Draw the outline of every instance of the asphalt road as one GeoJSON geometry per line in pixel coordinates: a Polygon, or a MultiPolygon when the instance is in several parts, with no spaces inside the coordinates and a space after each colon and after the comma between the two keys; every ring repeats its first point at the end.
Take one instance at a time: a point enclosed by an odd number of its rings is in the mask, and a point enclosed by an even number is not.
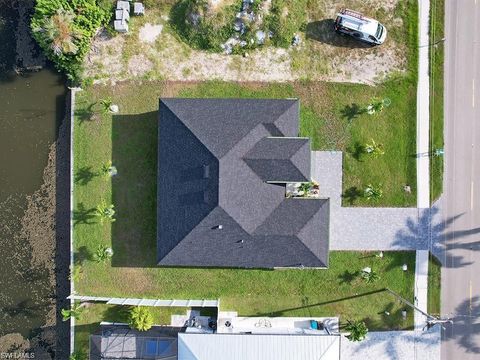
{"type": "Polygon", "coordinates": [[[480,0],[446,0],[445,49],[445,168],[444,194],[441,203],[443,217],[447,220],[444,239],[446,248],[442,261],[444,265],[442,272],[442,315],[453,318],[453,324],[447,326],[443,334],[442,359],[480,359],[480,0]]]}

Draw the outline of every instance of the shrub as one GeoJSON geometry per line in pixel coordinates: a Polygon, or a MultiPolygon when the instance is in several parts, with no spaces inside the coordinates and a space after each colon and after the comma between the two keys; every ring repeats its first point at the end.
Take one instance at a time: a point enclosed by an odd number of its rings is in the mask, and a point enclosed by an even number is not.
{"type": "Polygon", "coordinates": [[[139,306],[132,308],[129,314],[129,326],[134,329],[141,331],[147,331],[152,327],[153,323],[153,318],[148,308],[139,306]]]}
{"type": "Polygon", "coordinates": [[[347,326],[344,328],[350,333],[347,337],[349,340],[355,342],[364,340],[368,332],[368,329],[364,321],[352,321],[348,320],[347,322],[347,326]]]}
{"type": "Polygon", "coordinates": [[[270,15],[266,19],[268,27],[273,34],[272,41],[275,46],[283,47],[287,47],[291,45],[294,34],[299,31],[303,27],[306,20],[306,10],[307,0],[301,0],[289,1],[287,0],[272,0],[272,3],[270,11],[270,15]]]}
{"type": "Polygon", "coordinates": [[[236,13],[239,9],[240,1],[238,6],[234,5],[230,5],[222,7],[216,10],[209,9],[208,0],[181,0],[173,6],[170,17],[172,26],[182,38],[182,39],[193,47],[205,50],[210,50],[221,51],[220,45],[224,43],[234,32],[233,27],[236,13]]]}
{"type": "Polygon", "coordinates": [[[108,1],[84,0],[37,0],[34,14],[31,21],[31,28],[33,32],[33,36],[50,60],[54,62],[58,69],[66,73],[69,79],[79,82],[84,57],[89,50],[92,39],[99,28],[108,23],[112,12],[111,5],[108,1]]]}

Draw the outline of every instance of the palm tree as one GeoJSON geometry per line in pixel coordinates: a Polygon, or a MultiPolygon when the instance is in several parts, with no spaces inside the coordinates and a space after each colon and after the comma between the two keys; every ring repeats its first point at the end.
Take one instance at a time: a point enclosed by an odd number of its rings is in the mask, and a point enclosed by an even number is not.
{"type": "Polygon", "coordinates": [[[382,111],[385,108],[383,107],[387,107],[391,104],[391,100],[388,98],[380,99],[376,98],[372,98],[370,103],[366,108],[366,110],[369,115],[373,115],[378,113],[382,111]]]}
{"type": "Polygon", "coordinates": [[[361,272],[361,276],[365,281],[368,284],[373,283],[380,279],[380,276],[375,271],[370,269],[370,271],[363,271],[361,272]]]}
{"type": "Polygon", "coordinates": [[[113,249],[102,244],[97,249],[95,255],[95,260],[100,263],[101,262],[105,262],[113,256],[113,249]]]}
{"type": "Polygon", "coordinates": [[[74,12],[70,10],[58,9],[55,14],[46,19],[42,27],[35,28],[34,31],[37,32],[42,33],[46,42],[50,44],[50,48],[56,56],[63,54],[76,54],[78,50],[78,46],[75,44],[75,40],[81,39],[82,35],[79,31],[74,28],[74,22],[75,16],[74,12]]]}
{"type": "Polygon", "coordinates": [[[70,320],[68,319],[73,318],[77,320],[80,320],[81,315],[83,311],[83,307],[82,309],[80,305],[74,305],[69,309],[62,309],[61,312],[62,316],[62,320],[65,321],[70,320]]]}
{"type": "Polygon", "coordinates": [[[383,144],[377,144],[372,138],[370,144],[367,143],[365,146],[365,151],[366,153],[371,155],[374,157],[379,157],[377,156],[382,155],[385,153],[383,149],[383,144]]]}
{"type": "Polygon", "coordinates": [[[376,201],[380,199],[382,197],[383,193],[383,192],[380,186],[376,187],[371,184],[368,184],[365,189],[364,192],[364,196],[369,200],[376,201]]]}
{"type": "Polygon", "coordinates": [[[129,314],[129,326],[134,329],[141,331],[146,331],[152,327],[153,323],[153,318],[148,308],[144,307],[137,306],[132,309],[129,314]]]}
{"type": "Polygon", "coordinates": [[[115,213],[114,206],[113,204],[107,206],[105,202],[102,202],[102,203],[98,205],[95,211],[95,215],[99,217],[101,222],[105,220],[112,222],[117,221],[114,217],[115,213]]]}
{"type": "Polygon", "coordinates": [[[102,166],[102,171],[103,175],[107,178],[117,175],[117,170],[115,166],[114,167],[111,161],[109,161],[102,166]]]}
{"type": "Polygon", "coordinates": [[[355,321],[347,320],[347,325],[345,328],[350,334],[346,337],[351,341],[360,341],[364,340],[368,332],[368,329],[364,321],[355,321]]]}
{"type": "Polygon", "coordinates": [[[108,98],[100,100],[101,110],[103,114],[109,114],[111,111],[111,107],[113,103],[111,99],[112,98],[108,98]]]}

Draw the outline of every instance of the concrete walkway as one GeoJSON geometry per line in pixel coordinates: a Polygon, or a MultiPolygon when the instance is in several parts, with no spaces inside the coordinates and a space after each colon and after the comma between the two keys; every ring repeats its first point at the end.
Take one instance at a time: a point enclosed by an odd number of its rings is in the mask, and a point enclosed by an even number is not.
{"type": "Polygon", "coordinates": [[[429,95],[430,86],[429,73],[429,51],[430,47],[429,32],[429,18],[430,4],[429,0],[418,0],[419,10],[419,49],[418,72],[417,101],[417,135],[416,139],[417,145],[417,207],[423,209],[430,208],[430,163],[429,132],[430,121],[429,116],[429,95]]]}
{"type": "MultiPolygon", "coordinates": [[[[416,253],[415,278],[414,293],[415,301],[415,305],[420,309],[425,312],[427,312],[428,296],[428,273],[429,251],[425,250],[417,250],[416,253]]],[[[426,323],[426,316],[415,310],[414,315],[414,326],[416,331],[422,331],[422,330],[426,323]]]]}
{"type": "Polygon", "coordinates": [[[352,342],[343,336],[341,338],[341,359],[370,360],[421,360],[436,360],[440,359],[440,346],[441,342],[440,329],[438,325],[428,331],[395,331],[373,332],[368,333],[366,339],[360,342],[352,342]]]}
{"type": "Polygon", "coordinates": [[[419,210],[415,208],[375,208],[341,207],[342,195],[342,152],[331,152],[317,151],[312,153],[312,178],[320,183],[320,193],[322,197],[330,198],[330,250],[407,250],[428,249],[429,222],[430,212],[426,210],[419,210]]]}

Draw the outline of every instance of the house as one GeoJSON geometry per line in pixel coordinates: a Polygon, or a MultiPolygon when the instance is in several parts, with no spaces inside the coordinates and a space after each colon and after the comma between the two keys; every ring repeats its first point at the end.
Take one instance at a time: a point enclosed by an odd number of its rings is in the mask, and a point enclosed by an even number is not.
{"type": "Polygon", "coordinates": [[[258,317],[238,317],[229,312],[224,314],[230,318],[218,319],[216,330],[209,329],[207,325],[197,325],[207,321],[204,316],[194,316],[194,323],[187,321],[188,326],[178,324],[174,319],[182,316],[172,316],[172,324],[168,326],[155,326],[144,332],[133,330],[124,324],[103,323],[99,332],[90,337],[90,360],[111,359],[203,360],[221,360],[225,359],[238,360],[339,360],[340,356],[340,335],[338,331],[338,318],[258,317]],[[322,324],[323,329],[312,329],[311,323],[322,324]]]}
{"type": "Polygon", "coordinates": [[[294,99],[205,99],[161,98],[159,109],[158,146],[157,229],[157,257],[159,266],[188,267],[258,268],[324,268],[328,266],[329,239],[329,200],[320,198],[296,198],[286,196],[288,187],[293,184],[310,183],[310,139],[299,137],[299,101],[294,99]]]}

